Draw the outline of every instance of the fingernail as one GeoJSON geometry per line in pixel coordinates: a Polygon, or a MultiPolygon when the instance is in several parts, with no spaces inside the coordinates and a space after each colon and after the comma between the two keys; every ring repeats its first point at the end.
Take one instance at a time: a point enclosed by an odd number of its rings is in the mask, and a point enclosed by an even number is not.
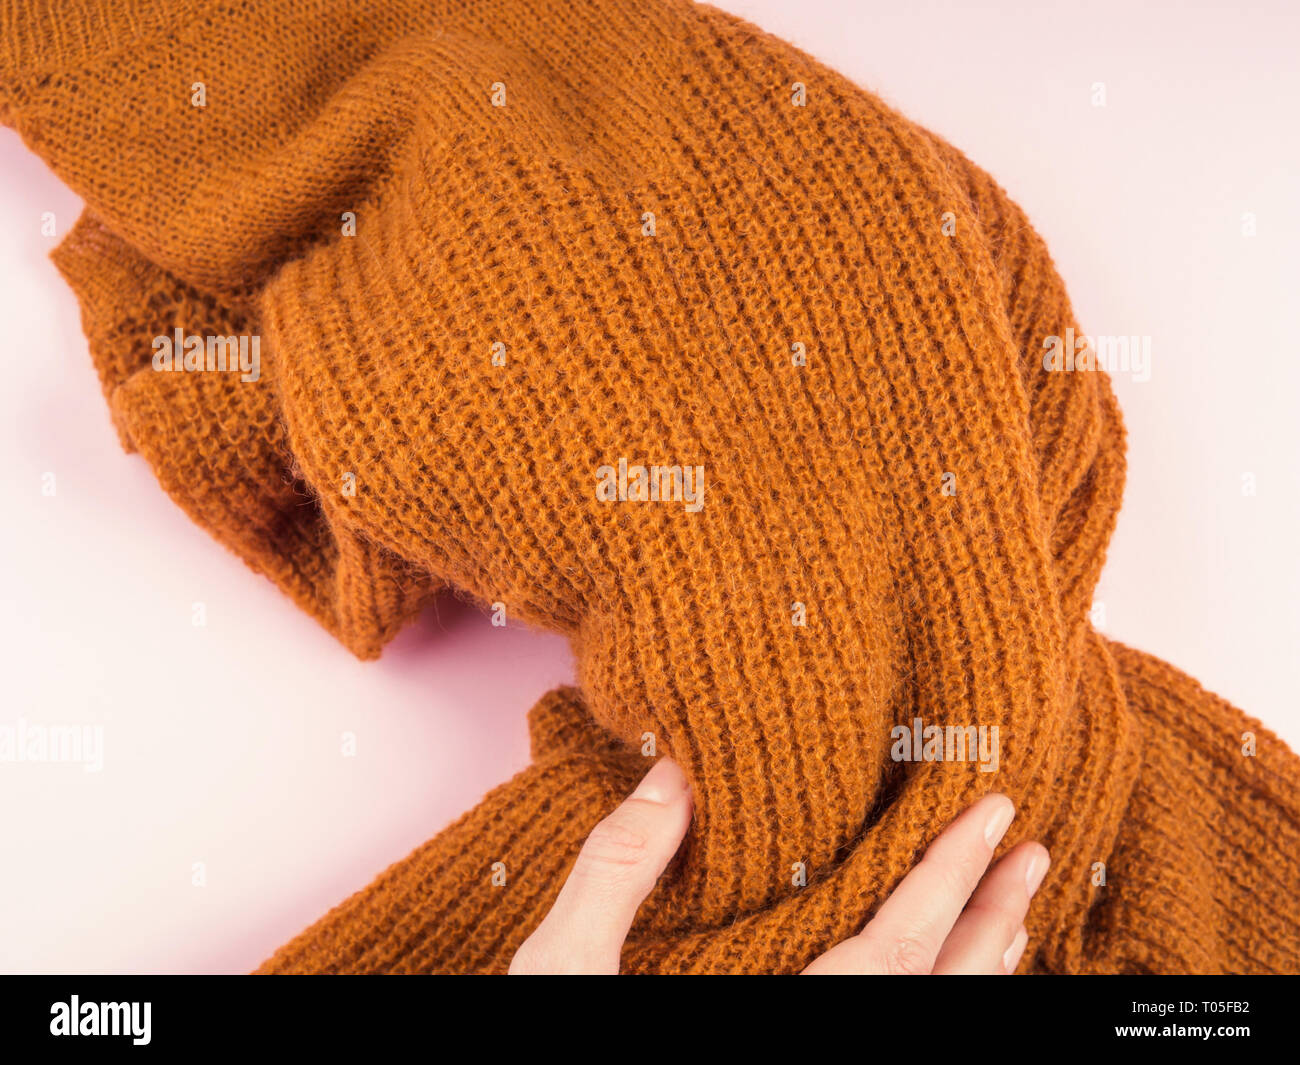
{"type": "Polygon", "coordinates": [[[665,757],[659,760],[649,771],[634,791],[632,797],[642,800],[660,804],[666,804],[676,800],[687,790],[687,781],[683,772],[673,761],[665,757]]]}
{"type": "Polygon", "coordinates": [[[1003,797],[987,820],[984,833],[986,841],[990,847],[995,847],[1002,838],[1014,817],[1015,811],[1014,806],[1009,799],[1003,797]]]}
{"type": "Polygon", "coordinates": [[[1026,884],[1029,896],[1033,896],[1040,885],[1050,864],[1050,859],[1046,853],[1035,853],[1026,870],[1026,884]]]}
{"type": "Polygon", "coordinates": [[[1003,956],[1003,964],[1005,972],[1013,975],[1019,962],[1027,943],[1027,930],[1022,926],[1003,956]]]}

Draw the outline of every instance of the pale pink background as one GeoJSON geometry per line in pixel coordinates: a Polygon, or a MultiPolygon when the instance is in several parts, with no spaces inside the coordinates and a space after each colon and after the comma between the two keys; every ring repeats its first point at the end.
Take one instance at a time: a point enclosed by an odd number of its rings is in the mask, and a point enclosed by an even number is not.
{"type": "MultiPolygon", "coordinates": [[[[0,636],[7,690],[0,720],[104,725],[107,765],[98,775],[59,765],[0,765],[0,970],[243,971],[527,763],[525,712],[538,695],[571,675],[568,651],[558,637],[489,627],[486,618],[449,600],[400,637],[378,664],[360,664],[263,580],[193,526],[165,497],[142,460],[119,451],[79,329],[77,306],[46,257],[53,241],[40,235],[41,212],[54,211],[63,234],[79,204],[8,131],[0,133],[0,302],[7,386],[0,390],[0,480],[7,512],[0,533],[0,636]],[[191,627],[190,603],[207,602],[208,627],[191,627]],[[340,756],[342,732],[357,733],[357,757],[340,756]],[[192,862],[206,863],[207,887],[191,887],[192,862]],[[41,474],[57,473],[57,496],[41,496],[41,474]]],[[[1154,337],[1151,381],[1116,380],[1131,436],[1127,500],[1101,588],[1110,633],[1166,657],[1300,746],[1294,675],[1299,641],[1300,381],[1294,327],[1300,280],[1300,123],[1296,4],[959,3],[732,1],[721,5],[804,47],[952,141],[1000,179],[1045,235],[1087,330],[1154,337]],[[1257,214],[1258,237],[1240,236],[1240,216],[1257,214]],[[1091,85],[1105,82],[1109,106],[1091,107],[1091,85]],[[1244,472],[1256,474],[1258,496],[1241,496],[1244,472]]]]}

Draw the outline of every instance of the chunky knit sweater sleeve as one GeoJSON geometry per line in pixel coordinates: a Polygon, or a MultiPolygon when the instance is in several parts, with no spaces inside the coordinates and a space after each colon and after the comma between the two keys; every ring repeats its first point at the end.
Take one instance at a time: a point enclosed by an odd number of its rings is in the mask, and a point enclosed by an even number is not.
{"type": "Polygon", "coordinates": [[[444,586],[572,639],[579,678],[532,710],[533,765],[275,954],[263,972],[501,972],[552,901],[582,839],[644,770],[649,747],[682,763],[694,791],[697,817],[679,856],[640,912],[622,958],[626,972],[792,972],[863,924],[942,826],[983,792],[1005,791],[1021,811],[1004,845],[1039,838],[1054,859],[1028,920],[1027,971],[1284,971],[1300,958],[1300,765],[1269,731],[1160,661],[1108,641],[1089,625],[1089,606],[1122,495],[1124,431],[1105,373],[1048,369],[1044,343],[1079,328],[1044,244],[998,186],[958,152],[799,51],[719,11],[674,0],[268,3],[10,0],[1,7],[0,113],[87,203],[55,258],[81,300],[85,330],[123,444],[142,454],[179,505],[366,658],[444,586]],[[150,342],[174,332],[261,338],[261,376],[156,371],[150,342]],[[999,762],[896,758],[891,737],[914,724],[998,731],[999,762]],[[677,493],[647,499],[624,481],[636,467],[677,469],[677,493]]]}

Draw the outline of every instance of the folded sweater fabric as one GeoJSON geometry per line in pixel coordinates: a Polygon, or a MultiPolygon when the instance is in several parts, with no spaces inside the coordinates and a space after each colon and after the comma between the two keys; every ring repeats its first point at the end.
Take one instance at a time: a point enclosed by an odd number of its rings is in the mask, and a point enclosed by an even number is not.
{"type": "Polygon", "coordinates": [[[262,972],[500,972],[552,902],[582,840],[660,753],[680,761],[695,792],[696,819],[681,852],[639,913],[622,958],[627,972],[793,972],[863,925],[937,832],[979,794],[1000,789],[1019,806],[1004,848],[1034,837],[1054,860],[1029,916],[1024,972],[1274,972],[1300,966],[1300,762],[1266,729],[1169,666],[1098,635],[1089,608],[1124,482],[1124,431],[1105,373],[1043,358],[1077,323],[1048,253],[1020,210],[967,158],[810,57],[727,14],[676,0],[281,0],[234,6],[207,0],[6,0],[0,7],[0,114],[87,204],[55,259],[81,301],[84,327],[122,443],[145,457],[176,502],[363,657],[370,657],[445,586],[572,640],[579,679],[532,710],[533,765],[275,954],[262,972]],[[253,374],[157,358],[177,329],[181,338],[258,338],[253,374]],[[900,742],[931,725],[997,739],[996,759],[900,757],[900,742]]]}

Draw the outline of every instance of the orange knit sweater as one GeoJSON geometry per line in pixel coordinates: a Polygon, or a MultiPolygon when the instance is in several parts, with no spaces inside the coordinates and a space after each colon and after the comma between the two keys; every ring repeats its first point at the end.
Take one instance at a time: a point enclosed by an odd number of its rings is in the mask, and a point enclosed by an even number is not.
{"type": "Polygon", "coordinates": [[[1020,808],[1004,848],[1032,837],[1050,847],[1054,863],[1029,915],[1026,972],[1275,971],[1300,967],[1300,762],[1267,730],[1169,666],[1101,637],[1089,624],[1090,601],[1122,494],[1124,430],[1105,374],[1044,368],[1044,345],[1076,325],[1064,287],[1024,214],[968,159],[811,58],[733,17],[679,0],[266,0],[6,0],[0,8],[0,113],[87,203],[55,258],[81,300],[85,329],[119,433],[184,509],[363,657],[370,657],[443,586],[572,638],[580,680],[532,711],[533,765],[279,951],[262,972],[500,972],[549,906],[583,838],[644,773],[650,748],[682,763],[696,794],[696,820],[680,855],[640,912],[622,957],[627,972],[793,972],[862,925],[934,835],[979,794],[998,788],[1020,808]],[[893,757],[915,723],[998,730],[998,764],[893,757]],[[186,336],[260,338],[258,373],[157,364],[158,340],[186,336]]]}

